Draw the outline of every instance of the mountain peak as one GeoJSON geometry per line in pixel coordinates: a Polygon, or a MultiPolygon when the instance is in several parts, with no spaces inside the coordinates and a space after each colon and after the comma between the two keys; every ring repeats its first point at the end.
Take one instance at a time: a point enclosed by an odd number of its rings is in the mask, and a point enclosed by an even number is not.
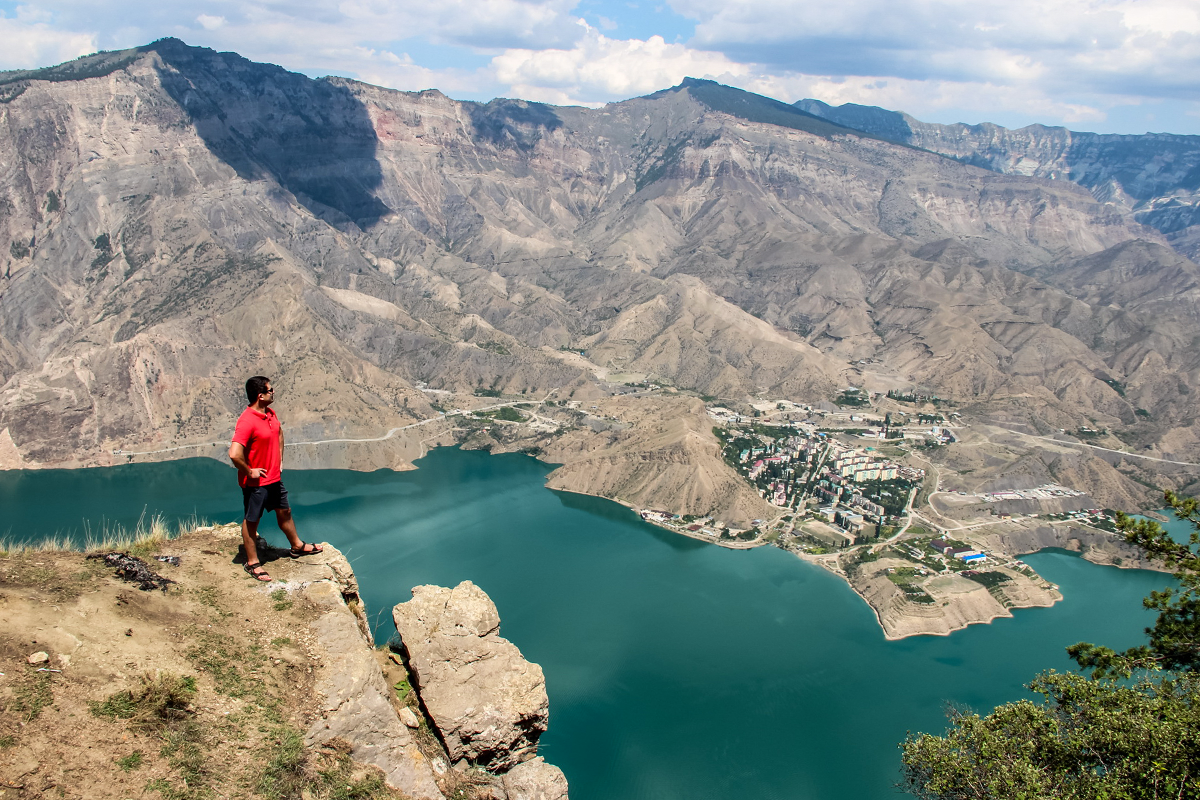
{"type": "Polygon", "coordinates": [[[880,138],[870,133],[830,121],[808,111],[772,98],[720,83],[714,80],[685,77],[678,85],[652,94],[647,97],[655,98],[685,90],[694,99],[711,110],[727,114],[745,120],[805,131],[828,139],[834,136],[852,136],[860,138],[880,138]]]}

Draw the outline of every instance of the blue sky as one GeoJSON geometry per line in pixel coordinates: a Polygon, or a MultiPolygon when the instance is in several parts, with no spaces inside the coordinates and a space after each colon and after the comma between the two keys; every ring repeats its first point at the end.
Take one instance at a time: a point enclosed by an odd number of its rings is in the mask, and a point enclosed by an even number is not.
{"type": "Polygon", "coordinates": [[[834,104],[855,102],[902,110],[930,122],[994,122],[1014,128],[1035,122],[1103,132],[1134,133],[1153,131],[1200,134],[1200,0],[837,0],[633,0],[201,0],[185,3],[172,0],[0,0],[0,69],[40,67],[100,49],[119,49],[170,36],[314,75],[337,74],[403,90],[435,88],[459,99],[487,100],[499,96],[595,106],[675,85],[685,76],[709,78],[790,102],[810,96],[834,104]]]}

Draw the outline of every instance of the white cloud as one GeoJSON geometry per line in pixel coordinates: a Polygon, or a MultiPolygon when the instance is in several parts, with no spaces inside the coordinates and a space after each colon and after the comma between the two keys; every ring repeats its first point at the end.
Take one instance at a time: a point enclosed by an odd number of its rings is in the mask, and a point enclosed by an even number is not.
{"type": "Polygon", "coordinates": [[[196,17],[196,21],[207,30],[215,30],[225,25],[227,22],[226,18],[221,16],[213,16],[205,14],[201,14],[196,17]]]}
{"type": "Polygon", "coordinates": [[[95,34],[57,29],[47,22],[47,16],[22,6],[18,7],[16,17],[0,16],[0,69],[30,68],[57,64],[98,50],[95,34]]]}
{"type": "Polygon", "coordinates": [[[751,74],[751,67],[733,61],[718,53],[695,50],[684,45],[666,43],[661,36],[653,36],[646,40],[609,39],[595,29],[586,28],[585,36],[573,48],[548,50],[511,49],[493,58],[491,68],[497,81],[510,87],[516,96],[547,102],[597,105],[609,100],[648,93],[677,84],[686,76],[711,78],[727,82],[751,74]]]}
{"type": "Polygon", "coordinates": [[[1198,98],[1195,75],[1200,74],[1200,8],[1195,0],[988,0],[970,3],[953,0],[842,0],[837,3],[814,0],[671,0],[676,11],[698,21],[692,46],[720,52],[735,60],[759,62],[780,73],[886,76],[911,80],[1020,87],[1061,97],[1077,93],[1198,98]]]}
{"type": "MultiPolygon", "coordinates": [[[[854,103],[907,111],[919,119],[970,122],[993,121],[1000,115],[1010,116],[1018,112],[1022,117],[1043,119],[1048,124],[1102,123],[1107,117],[1102,107],[1085,103],[1064,101],[1042,92],[985,82],[921,81],[865,76],[848,78],[831,76],[783,75],[764,77],[743,88],[779,97],[791,98],[814,97],[832,105],[854,103]],[[962,118],[946,119],[947,112],[966,116],[962,118]]],[[[1121,98],[1126,104],[1137,99],[1121,98]]]]}
{"type": "Polygon", "coordinates": [[[1155,103],[1155,114],[1189,130],[1200,102],[1200,0],[696,0],[668,0],[675,11],[697,22],[691,41],[671,43],[659,35],[617,39],[611,30],[625,30],[624,0],[442,0],[192,0],[31,0],[0,20],[0,68],[41,67],[99,49],[124,48],[169,36],[314,74],[342,74],[400,89],[439,88],[453,96],[483,98],[502,94],[549,102],[596,105],[672,86],[685,76],[707,77],[788,101],[811,95],[832,103],[849,101],[901,109],[921,118],[1007,121],[1041,119],[1048,123],[1103,122],[1106,113],[1119,106],[1134,125],[1129,109],[1155,103]],[[596,29],[577,19],[586,12],[596,29]]]}

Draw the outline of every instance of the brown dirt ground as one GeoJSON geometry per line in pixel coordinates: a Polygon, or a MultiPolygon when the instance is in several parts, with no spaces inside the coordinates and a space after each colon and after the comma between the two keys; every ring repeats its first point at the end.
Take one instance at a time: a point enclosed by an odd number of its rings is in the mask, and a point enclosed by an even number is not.
{"type": "MultiPolygon", "coordinates": [[[[73,552],[37,552],[0,556],[0,798],[160,798],[167,800],[252,797],[394,797],[370,771],[353,765],[337,743],[319,752],[304,752],[303,733],[315,717],[313,641],[307,624],[317,611],[298,595],[272,596],[242,571],[235,539],[200,530],[141,554],[156,572],[177,582],[166,591],[143,591],[116,578],[111,567],[73,552]],[[140,724],[127,718],[96,716],[92,705],[138,685],[144,674],[168,674],[194,678],[196,690],[188,711],[176,719],[140,724]],[[180,566],[158,563],[150,557],[157,552],[181,556],[180,566]],[[43,650],[50,661],[32,666],[27,657],[43,650]],[[362,788],[363,794],[345,795],[348,786],[362,788]]],[[[286,581],[294,563],[279,551],[264,558],[274,578],[286,581]]]]}

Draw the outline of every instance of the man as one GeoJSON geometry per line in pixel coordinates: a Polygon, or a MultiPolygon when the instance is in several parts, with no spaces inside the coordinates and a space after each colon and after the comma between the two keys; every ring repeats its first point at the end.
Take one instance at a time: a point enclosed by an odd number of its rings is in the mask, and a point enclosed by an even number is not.
{"type": "Polygon", "coordinates": [[[284,439],[281,425],[271,406],[274,400],[274,391],[267,377],[255,376],[247,380],[245,387],[249,405],[238,419],[228,457],[238,469],[244,504],[242,533],[246,559],[245,570],[258,581],[269,582],[271,578],[262,565],[257,550],[257,529],[264,511],[275,511],[278,525],[291,543],[290,555],[294,558],[323,552],[321,546],[304,542],[298,537],[281,477],[281,467],[284,439]]]}

